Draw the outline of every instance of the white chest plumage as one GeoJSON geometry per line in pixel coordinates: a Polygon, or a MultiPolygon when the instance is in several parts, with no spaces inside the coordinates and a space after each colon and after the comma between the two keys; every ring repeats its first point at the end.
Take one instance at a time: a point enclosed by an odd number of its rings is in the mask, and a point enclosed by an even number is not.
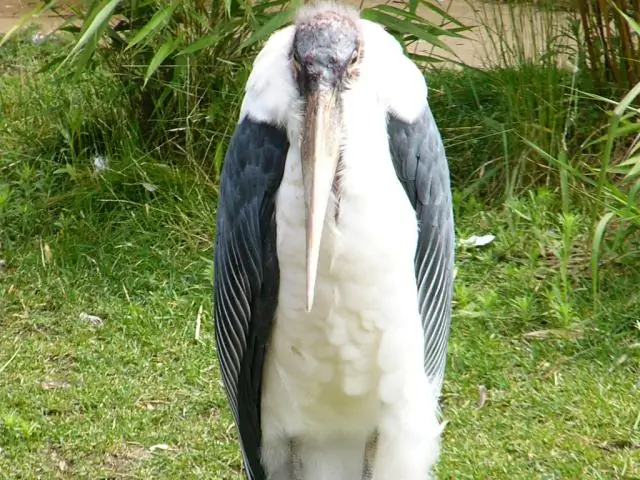
{"type": "MultiPolygon", "coordinates": [[[[423,338],[418,309],[414,264],[417,235],[416,216],[395,173],[389,152],[384,115],[358,115],[359,121],[349,113],[360,111],[364,98],[345,95],[344,108],[349,147],[344,151],[340,202],[327,212],[319,262],[314,308],[308,314],[305,310],[305,218],[302,178],[297,145],[290,148],[283,180],[278,193],[276,207],[277,245],[280,274],[279,303],[265,366],[262,407],[264,436],[324,439],[331,443],[352,440],[341,448],[363,446],[367,438],[384,418],[384,405],[398,403],[422,373],[423,338]]],[[[355,464],[322,465],[342,472],[361,467],[352,460],[358,456],[350,454],[342,458],[355,464]]]]}
{"type": "Polygon", "coordinates": [[[384,358],[385,334],[399,328],[413,329],[413,338],[421,339],[414,269],[417,227],[415,214],[395,174],[389,153],[384,112],[381,105],[373,105],[355,91],[344,95],[345,126],[349,141],[343,153],[340,207],[335,204],[327,213],[320,257],[314,307],[310,313],[305,312],[305,218],[303,188],[298,146],[291,146],[276,205],[277,243],[280,272],[279,305],[267,359],[264,400],[290,432],[311,427],[315,430],[370,429],[371,425],[363,425],[364,419],[375,419],[368,410],[378,408],[380,396],[389,394],[380,383],[393,360],[384,358]],[[362,115],[364,109],[371,111],[366,115],[362,115]]]}

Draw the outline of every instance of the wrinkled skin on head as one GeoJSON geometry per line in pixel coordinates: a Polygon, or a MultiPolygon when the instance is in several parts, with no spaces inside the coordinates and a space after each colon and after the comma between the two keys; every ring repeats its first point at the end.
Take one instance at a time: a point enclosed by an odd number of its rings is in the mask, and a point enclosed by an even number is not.
{"type": "Polygon", "coordinates": [[[319,13],[306,21],[297,25],[293,43],[292,56],[297,72],[296,78],[301,95],[305,96],[312,90],[322,85],[339,89],[343,87],[343,82],[353,71],[359,60],[361,51],[361,38],[357,26],[352,18],[330,11],[319,13]]]}

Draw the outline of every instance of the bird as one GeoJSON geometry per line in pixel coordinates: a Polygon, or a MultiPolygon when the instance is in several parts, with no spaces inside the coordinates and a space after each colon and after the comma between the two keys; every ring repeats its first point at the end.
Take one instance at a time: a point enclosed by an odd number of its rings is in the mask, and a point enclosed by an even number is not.
{"type": "Polygon", "coordinates": [[[449,169],[442,138],[429,104],[426,78],[398,41],[379,24],[365,19],[358,9],[338,3],[322,2],[297,8],[290,23],[271,34],[255,57],[245,88],[238,119],[226,151],[220,178],[214,247],[213,311],[216,353],[227,403],[237,430],[244,474],[249,480],[423,480],[433,477],[440,456],[442,431],[440,403],[451,327],[454,254],[454,219],[449,169]]]}

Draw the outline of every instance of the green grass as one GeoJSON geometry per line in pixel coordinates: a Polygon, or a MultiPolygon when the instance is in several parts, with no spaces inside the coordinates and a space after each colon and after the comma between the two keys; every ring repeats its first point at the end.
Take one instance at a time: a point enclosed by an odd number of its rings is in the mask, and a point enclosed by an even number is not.
{"type": "Polygon", "coordinates": [[[482,0],[488,3],[496,3],[512,5],[524,5],[528,6],[533,5],[537,8],[544,10],[555,11],[570,11],[576,8],[574,0],[482,0]]]}
{"type": "Polygon", "coordinates": [[[640,437],[638,399],[638,330],[632,331],[640,310],[640,301],[633,284],[637,271],[627,271],[618,265],[608,273],[615,278],[599,313],[593,312],[588,301],[588,286],[581,281],[579,273],[584,246],[584,222],[580,222],[571,247],[569,296],[564,306],[559,265],[562,261],[563,225],[552,212],[554,199],[544,189],[527,199],[519,199],[500,213],[458,214],[458,230],[465,234],[479,231],[497,233],[496,241],[486,250],[459,251],[453,335],[444,405],[445,415],[452,421],[445,436],[445,456],[442,466],[443,478],[638,478],[640,471],[638,452],[640,437]],[[479,409],[479,384],[487,388],[487,402],[479,409]],[[569,323],[564,320],[567,309],[570,313],[569,323]]]}
{"type": "MultiPolygon", "coordinates": [[[[185,202],[159,201],[132,205],[118,203],[108,215],[79,220],[67,233],[28,238],[1,253],[8,263],[0,278],[0,366],[0,470],[13,478],[238,478],[239,457],[214,358],[210,317],[211,243],[214,193],[194,183],[185,202]],[[94,325],[80,317],[82,312],[102,317],[104,325],[94,325]],[[201,337],[196,341],[196,322],[201,307],[201,337]],[[167,449],[150,449],[156,445],[168,445],[167,449]],[[162,202],[165,212],[153,209],[162,202]]],[[[448,423],[440,472],[443,478],[636,478],[640,475],[638,414],[638,361],[640,357],[634,325],[640,311],[636,275],[621,272],[599,315],[590,311],[586,287],[577,279],[568,300],[573,316],[569,325],[563,326],[554,286],[558,282],[554,252],[561,243],[561,229],[543,203],[552,200],[544,193],[498,213],[467,206],[458,210],[458,235],[494,232],[498,239],[487,248],[458,250],[454,327],[443,404],[448,423]],[[487,388],[487,402],[478,409],[480,384],[487,388]]]]}
{"type": "MultiPolygon", "coordinates": [[[[0,478],[189,478],[240,479],[240,455],[215,360],[211,314],[212,245],[217,188],[200,166],[208,161],[189,152],[179,159],[167,157],[165,150],[144,148],[121,83],[104,69],[61,80],[34,73],[54,47],[11,42],[0,51],[15,65],[0,72],[0,257],[7,265],[0,269],[0,478]],[[91,159],[96,153],[108,156],[110,170],[95,174],[91,159]],[[100,316],[103,322],[94,325],[81,314],[100,316]]],[[[430,76],[432,105],[448,146],[455,183],[457,237],[494,233],[497,239],[485,248],[458,248],[453,330],[442,404],[446,425],[439,478],[466,479],[640,479],[640,298],[638,294],[640,241],[631,237],[604,245],[601,270],[602,290],[598,303],[592,300],[589,264],[590,205],[575,192],[562,216],[562,195],[551,167],[517,141],[520,133],[555,152],[563,134],[568,80],[564,73],[527,66],[486,72],[441,73],[430,76]],[[487,176],[493,165],[505,164],[505,151],[522,173],[512,177],[499,170],[478,188],[469,188],[487,176]],[[505,196],[504,182],[511,177],[519,179],[505,196]],[[480,386],[487,392],[481,403],[480,386]]],[[[588,160],[581,146],[584,137],[601,126],[601,106],[586,104],[570,150],[576,165],[588,160]]],[[[228,135],[228,124],[219,124],[215,135],[228,135]]],[[[212,116],[223,119],[226,103],[212,116]]]]}

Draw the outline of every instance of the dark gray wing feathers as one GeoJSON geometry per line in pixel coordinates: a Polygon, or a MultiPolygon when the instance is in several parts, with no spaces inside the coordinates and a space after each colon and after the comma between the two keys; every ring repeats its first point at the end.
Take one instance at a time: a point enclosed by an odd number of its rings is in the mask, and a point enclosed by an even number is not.
{"type": "Polygon", "coordinates": [[[238,427],[246,474],[250,480],[262,480],[266,478],[260,461],[261,435],[260,415],[262,374],[266,348],[277,305],[279,274],[276,249],[275,199],[282,177],[289,145],[285,130],[246,118],[236,127],[227,152],[221,176],[214,258],[214,310],[217,352],[223,381],[234,420],[238,427]]]}
{"type": "Polygon", "coordinates": [[[419,235],[415,261],[419,308],[423,325],[425,348],[424,366],[427,373],[437,384],[439,393],[442,384],[446,362],[448,340],[450,328],[453,279],[454,231],[449,171],[443,144],[430,108],[426,106],[420,117],[413,123],[404,122],[393,115],[389,115],[388,122],[389,146],[397,176],[403,186],[416,213],[419,227],[419,235]]]}

